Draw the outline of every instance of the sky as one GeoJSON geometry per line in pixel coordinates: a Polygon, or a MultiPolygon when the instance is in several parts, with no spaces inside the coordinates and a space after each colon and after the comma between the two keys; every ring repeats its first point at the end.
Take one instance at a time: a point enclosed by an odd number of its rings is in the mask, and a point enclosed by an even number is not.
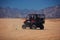
{"type": "Polygon", "coordinates": [[[25,9],[32,9],[37,10],[46,8],[51,6],[60,5],[60,0],[0,0],[0,7],[8,7],[12,8],[25,9]]]}

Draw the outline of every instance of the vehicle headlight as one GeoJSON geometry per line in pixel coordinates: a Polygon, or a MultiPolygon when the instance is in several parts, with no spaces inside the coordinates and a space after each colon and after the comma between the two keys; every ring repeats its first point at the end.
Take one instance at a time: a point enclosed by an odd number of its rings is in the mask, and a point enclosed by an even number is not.
{"type": "Polygon", "coordinates": [[[26,21],[29,23],[30,23],[30,21],[26,21]]]}

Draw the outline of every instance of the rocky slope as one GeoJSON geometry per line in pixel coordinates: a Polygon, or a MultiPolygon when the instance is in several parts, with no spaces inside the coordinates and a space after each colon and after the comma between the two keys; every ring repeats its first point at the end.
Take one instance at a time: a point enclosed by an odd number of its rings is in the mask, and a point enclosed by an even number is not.
{"type": "Polygon", "coordinates": [[[4,8],[0,7],[0,18],[17,18],[24,17],[28,14],[33,13],[35,13],[39,14],[37,13],[42,14],[44,13],[46,18],[60,18],[60,5],[56,5],[56,6],[49,7],[44,9],[36,10],[30,9],[32,10],[26,9],[22,10],[20,9],[7,7],[8,8],[4,8]]]}

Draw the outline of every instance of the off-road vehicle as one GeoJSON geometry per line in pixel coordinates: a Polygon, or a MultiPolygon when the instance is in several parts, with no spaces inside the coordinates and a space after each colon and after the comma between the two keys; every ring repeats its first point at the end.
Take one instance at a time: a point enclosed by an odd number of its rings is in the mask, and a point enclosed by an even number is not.
{"type": "Polygon", "coordinates": [[[31,29],[38,29],[36,28],[44,29],[44,25],[43,25],[45,22],[45,15],[43,14],[28,14],[25,21],[24,20],[24,24],[22,26],[23,29],[27,29],[25,28],[28,27],[31,29]]]}

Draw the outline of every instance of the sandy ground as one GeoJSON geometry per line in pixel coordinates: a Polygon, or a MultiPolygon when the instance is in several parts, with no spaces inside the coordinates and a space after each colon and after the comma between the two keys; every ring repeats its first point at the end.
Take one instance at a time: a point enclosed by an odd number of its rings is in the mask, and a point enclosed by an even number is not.
{"type": "Polygon", "coordinates": [[[27,29],[29,28],[25,29],[22,29],[21,27],[23,23],[24,20],[22,19],[8,19],[4,18],[3,20],[1,17],[0,22],[0,40],[60,40],[60,19],[48,19],[44,20],[46,21],[44,25],[45,27],[45,29],[43,30],[37,30],[27,29]]]}

